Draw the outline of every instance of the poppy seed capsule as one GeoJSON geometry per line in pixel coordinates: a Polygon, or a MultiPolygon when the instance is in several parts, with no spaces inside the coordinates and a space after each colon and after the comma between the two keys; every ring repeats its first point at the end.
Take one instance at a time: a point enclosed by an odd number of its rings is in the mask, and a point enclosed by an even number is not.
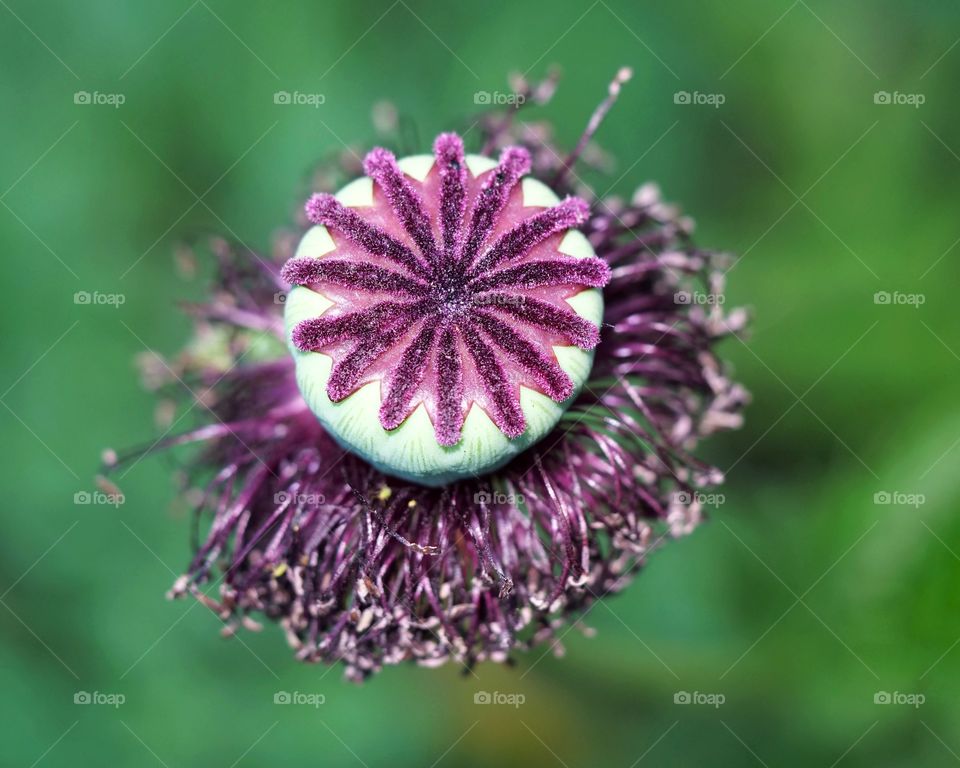
{"type": "Polygon", "coordinates": [[[292,286],[285,307],[286,335],[296,363],[296,380],[308,406],[340,445],[364,458],[384,473],[435,487],[495,470],[549,434],[589,377],[603,315],[602,287],[610,280],[610,269],[576,228],[590,215],[586,202],[572,196],[561,201],[546,185],[527,176],[531,157],[523,147],[507,147],[497,160],[465,153],[457,134],[441,134],[434,143],[434,154],[397,159],[385,149],[373,149],[364,160],[365,176],[347,185],[336,195],[314,195],[305,207],[312,224],[281,274],[292,286]]]}

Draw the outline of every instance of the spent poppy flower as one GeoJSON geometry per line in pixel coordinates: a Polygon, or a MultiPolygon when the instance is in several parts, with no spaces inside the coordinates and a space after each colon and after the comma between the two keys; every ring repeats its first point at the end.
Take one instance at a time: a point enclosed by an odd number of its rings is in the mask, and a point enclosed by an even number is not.
{"type": "MultiPolygon", "coordinates": [[[[194,343],[153,375],[188,387],[210,417],[196,429],[157,441],[157,448],[200,442],[201,451],[189,461],[187,498],[210,528],[172,595],[192,594],[214,610],[232,631],[263,616],[280,623],[300,660],[344,664],[348,677],[362,679],[386,664],[506,661],[514,650],[558,639],[594,601],[623,588],[657,545],[693,530],[701,518],[703,490],[721,482],[723,476],[691,455],[701,437],[739,425],[747,393],[727,375],[714,346],[746,323],[742,310],[724,311],[721,257],[692,244],[692,223],[645,184],[628,200],[598,199],[573,171],[597,153],[590,140],[630,74],[621,70],[573,151],[564,157],[550,139],[549,125],[517,122],[514,110],[484,114],[477,124],[482,147],[471,155],[455,132],[439,135],[430,154],[401,158],[380,147],[365,155],[362,175],[335,194],[315,193],[306,204],[306,227],[295,246],[285,237],[268,257],[218,239],[212,244],[219,271],[209,301],[189,308],[198,325],[194,343]]],[[[555,82],[515,83],[519,103],[549,99],[555,82]]]]}

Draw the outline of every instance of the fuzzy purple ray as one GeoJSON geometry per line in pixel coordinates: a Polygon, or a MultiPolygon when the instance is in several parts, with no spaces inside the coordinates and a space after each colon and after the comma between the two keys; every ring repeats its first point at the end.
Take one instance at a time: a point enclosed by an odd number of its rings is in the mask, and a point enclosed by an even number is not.
{"type": "Polygon", "coordinates": [[[529,153],[525,148],[515,147],[507,147],[501,154],[498,165],[490,173],[480,190],[463,251],[462,260],[468,264],[472,262],[492,230],[513,189],[523,175],[529,173],[531,162],[529,153]]]}
{"type": "Polygon", "coordinates": [[[332,194],[316,194],[309,199],[305,207],[308,219],[315,224],[324,225],[341,233],[373,255],[381,255],[421,277],[429,277],[430,273],[412,250],[392,237],[377,226],[367,223],[359,213],[342,205],[332,194]]]}
{"type": "Polygon", "coordinates": [[[435,158],[441,180],[441,195],[439,213],[438,213],[444,261],[450,263],[457,259],[461,250],[462,224],[465,212],[467,172],[465,163],[463,143],[460,137],[452,132],[439,135],[434,144],[435,158]]]}
{"type": "Polygon", "coordinates": [[[393,154],[386,149],[376,148],[367,155],[364,161],[364,170],[382,189],[398,218],[427,262],[435,266],[439,263],[441,259],[430,223],[420,196],[408,179],[400,169],[393,154]]]}

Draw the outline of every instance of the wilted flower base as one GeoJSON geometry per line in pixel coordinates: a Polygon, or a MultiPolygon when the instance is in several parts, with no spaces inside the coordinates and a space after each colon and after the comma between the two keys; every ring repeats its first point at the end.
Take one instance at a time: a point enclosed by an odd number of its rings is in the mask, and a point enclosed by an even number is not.
{"type": "MultiPolygon", "coordinates": [[[[309,412],[275,425],[287,434],[275,443],[309,447],[285,457],[263,455],[278,477],[246,460],[242,445],[235,451],[236,471],[208,488],[212,500],[229,497],[238,474],[249,473],[245,486],[216,516],[210,536],[174,592],[198,591],[205,582],[223,579],[218,602],[203,599],[229,623],[254,611],[279,621],[301,660],[345,663],[350,677],[361,677],[386,664],[410,660],[433,666],[451,659],[468,665],[485,659],[504,661],[513,648],[530,646],[552,637],[567,615],[583,610],[594,597],[617,590],[650,547],[655,532],[629,477],[614,492],[622,508],[612,508],[607,497],[610,473],[632,462],[627,452],[616,449],[601,458],[570,443],[566,448],[518,464],[497,477],[497,487],[489,481],[462,482],[445,490],[422,488],[382,476],[352,454],[345,454],[319,429],[309,412]],[[586,509],[601,510],[601,515],[587,516],[586,509]]],[[[584,429],[582,440],[595,439],[584,429]]]]}
{"type": "MultiPolygon", "coordinates": [[[[410,661],[431,667],[452,660],[468,666],[484,660],[506,661],[513,651],[556,640],[595,600],[622,589],[658,543],[691,531],[701,519],[700,490],[722,481],[720,474],[690,456],[699,439],[717,430],[738,427],[747,393],[727,378],[712,349],[718,340],[742,327],[743,312],[724,313],[716,257],[690,244],[690,222],[662,203],[654,186],[641,187],[631,201],[595,201],[589,189],[568,182],[570,161],[549,144],[549,129],[539,124],[514,125],[510,115],[489,115],[482,123],[485,153],[516,143],[531,150],[534,174],[553,181],[554,189],[593,200],[589,220],[580,228],[613,271],[604,295],[606,310],[591,378],[551,435],[496,473],[434,489],[386,476],[339,446],[324,431],[296,388],[293,362],[283,350],[281,265],[290,255],[290,240],[281,241],[274,256],[255,259],[247,250],[216,241],[220,279],[210,303],[191,307],[201,339],[168,366],[213,415],[211,423],[160,444],[164,447],[200,441],[206,446],[190,470],[198,519],[211,521],[207,537],[172,594],[192,593],[217,612],[230,631],[263,615],[280,623],[300,660],[344,664],[349,677],[361,680],[384,665],[410,661]]],[[[532,100],[550,95],[550,85],[520,85],[532,100]]]]}

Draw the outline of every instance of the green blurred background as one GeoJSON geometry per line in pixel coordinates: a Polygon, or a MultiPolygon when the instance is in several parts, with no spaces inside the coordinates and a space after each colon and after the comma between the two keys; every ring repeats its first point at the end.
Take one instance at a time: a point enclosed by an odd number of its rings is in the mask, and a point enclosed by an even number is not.
{"type": "Polygon", "coordinates": [[[960,77],[960,10],[955,2],[785,0],[532,2],[192,2],[136,3],[3,0],[0,4],[0,233],[4,247],[2,423],[5,512],[0,563],[3,765],[273,766],[295,764],[391,766],[949,765],[960,759],[960,517],[960,416],[955,397],[960,351],[956,306],[960,137],[955,87],[960,77]],[[276,628],[221,641],[218,622],[204,608],[162,597],[189,557],[189,522],[175,506],[169,459],[143,460],[122,481],[127,503],[119,508],[74,504],[75,493],[91,489],[101,448],[136,445],[155,434],[152,397],[143,392],[131,361],[147,347],[171,354],[185,340],[189,326],[173,306],[201,289],[176,277],[172,255],[178,240],[220,231],[264,249],[301,203],[316,160],[346,143],[361,150],[375,140],[372,105],[388,98],[415,123],[423,149],[435,133],[471,119],[476,91],[505,91],[508,70],[542,75],[552,63],[565,73],[556,99],[528,116],[552,119],[561,142],[573,143],[616,68],[630,64],[637,72],[597,139],[618,161],[611,178],[589,180],[624,195],[651,178],[698,220],[698,242],[741,256],[729,276],[728,302],[753,308],[752,334],[724,350],[755,397],[744,430],[711,441],[705,454],[728,473],[724,502],[699,531],[657,553],[631,589],[594,607],[585,620],[598,635],[565,635],[565,659],[530,652],[512,668],[389,669],[362,688],[341,681],[339,671],[296,664],[276,628]],[[278,90],[325,94],[322,107],[273,104],[278,90]],[[277,690],[324,694],[320,707],[274,705],[277,690]],[[473,704],[477,691],[523,694],[520,707],[473,704]],[[121,307],[74,304],[77,290],[125,296],[121,307]],[[124,695],[123,706],[74,704],[79,691],[124,695]],[[73,103],[77,91],[124,96],[122,106],[73,103]],[[722,106],[674,103],[677,91],[724,96],[722,106]],[[875,303],[882,291],[913,298],[914,304],[875,303]]]}

